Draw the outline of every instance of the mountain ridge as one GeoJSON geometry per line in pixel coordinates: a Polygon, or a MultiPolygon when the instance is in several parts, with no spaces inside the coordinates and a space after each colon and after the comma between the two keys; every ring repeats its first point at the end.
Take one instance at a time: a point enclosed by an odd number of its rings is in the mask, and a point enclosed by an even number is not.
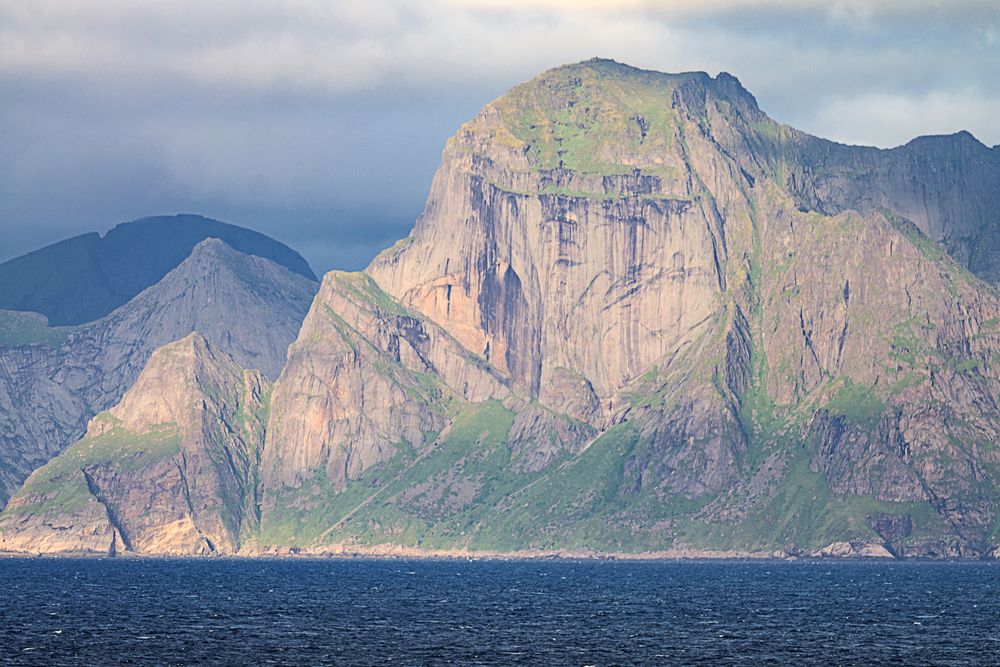
{"type": "MultiPolygon", "coordinates": [[[[189,257],[159,282],[100,320],[75,327],[15,327],[23,334],[19,344],[0,348],[0,498],[4,503],[30,472],[81,437],[90,417],[116,403],[138,375],[150,354],[162,345],[197,329],[244,366],[257,368],[276,378],[316,288],[314,283],[265,258],[240,253],[216,238],[200,241],[189,257]]],[[[24,321],[24,314],[0,311],[0,321],[24,321]]]]}
{"type": "Polygon", "coordinates": [[[82,324],[103,317],[161,279],[187,257],[198,243],[207,238],[219,238],[238,251],[270,259],[309,280],[318,281],[307,262],[291,248],[258,232],[197,215],[181,214],[172,216],[151,216],[119,224],[103,234],[93,232],[72,237],[0,263],[0,309],[38,312],[46,316],[53,326],[82,324]]]}

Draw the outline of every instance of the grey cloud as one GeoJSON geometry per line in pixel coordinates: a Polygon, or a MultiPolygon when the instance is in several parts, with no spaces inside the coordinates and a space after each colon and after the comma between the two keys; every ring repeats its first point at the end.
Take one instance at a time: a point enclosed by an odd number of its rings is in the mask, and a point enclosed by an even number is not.
{"type": "Polygon", "coordinates": [[[288,1],[135,3],[124,0],[41,1],[0,5],[0,124],[7,139],[0,161],[0,260],[76,232],[99,229],[146,214],[194,211],[260,229],[300,249],[317,269],[362,267],[376,251],[404,234],[419,211],[445,139],[491,97],[549,67],[598,55],[653,69],[728,71],[738,76],[773,118],[845,142],[894,146],[916,135],[968,129],[987,144],[1000,143],[1000,14],[996,2],[911,0],[817,3],[804,0],[573,2],[566,0],[437,0],[415,3],[369,0],[365,3],[288,1]]]}

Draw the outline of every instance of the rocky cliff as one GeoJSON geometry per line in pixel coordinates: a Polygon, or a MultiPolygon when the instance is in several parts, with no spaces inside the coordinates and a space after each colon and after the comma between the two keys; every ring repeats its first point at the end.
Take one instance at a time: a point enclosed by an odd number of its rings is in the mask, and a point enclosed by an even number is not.
{"type": "Polygon", "coordinates": [[[241,253],[216,238],[200,242],[188,258],[159,282],[104,318],[78,327],[45,327],[44,317],[0,310],[0,405],[0,502],[5,502],[29,474],[83,435],[88,422],[96,413],[115,404],[136,378],[154,349],[196,330],[245,368],[254,368],[275,379],[284,363],[288,345],[295,338],[317,284],[265,258],[241,253]]]}
{"type": "Polygon", "coordinates": [[[374,551],[676,553],[767,553],[971,557],[996,555],[1000,537],[1000,297],[995,286],[996,153],[965,135],[919,140],[891,152],[835,145],[774,123],[732,75],[660,74],[598,59],[545,72],[488,105],[447,143],[426,206],[411,235],[383,253],[362,274],[327,274],[273,389],[259,474],[260,516],[243,553],[374,551]]]}
{"type": "Polygon", "coordinates": [[[1000,204],[1000,147],[988,148],[966,131],[947,136],[920,137],[902,146],[889,150],[836,144],[783,127],[781,145],[787,156],[781,163],[787,188],[802,208],[830,215],[846,210],[862,211],[885,208],[913,222],[929,238],[940,243],[962,266],[995,285],[1000,284],[1000,218],[996,213],[1000,204]]]}
{"type": "Polygon", "coordinates": [[[199,334],[192,334],[153,353],[138,379],[114,407],[91,420],[85,437],[31,475],[0,517],[0,550],[45,553],[161,554],[178,555],[237,553],[245,532],[253,533],[259,514],[255,475],[263,441],[269,383],[259,371],[244,371],[199,334]]]}

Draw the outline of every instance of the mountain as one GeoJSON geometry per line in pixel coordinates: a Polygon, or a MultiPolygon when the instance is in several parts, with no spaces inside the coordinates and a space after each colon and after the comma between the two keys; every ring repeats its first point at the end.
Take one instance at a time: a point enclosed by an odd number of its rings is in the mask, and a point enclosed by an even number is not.
{"type": "Polygon", "coordinates": [[[75,327],[46,327],[42,316],[0,310],[0,337],[7,345],[0,347],[0,501],[5,502],[31,472],[81,437],[90,418],[116,403],[136,379],[153,350],[196,330],[243,367],[259,369],[270,378],[276,378],[285,360],[288,345],[294,340],[317,287],[316,283],[266,258],[238,252],[222,241],[212,238],[201,241],[187,258],[158,282],[100,320],[75,327]]]}
{"type": "Polygon", "coordinates": [[[144,218],[117,225],[102,237],[96,232],[70,238],[0,264],[0,309],[37,312],[45,315],[52,326],[77,325],[104,317],[159,281],[188,257],[195,246],[207,238],[218,238],[239,252],[268,259],[309,280],[317,280],[307,262],[294,250],[258,232],[195,215],[175,215],[144,218]]]}
{"type": "MultiPolygon", "coordinates": [[[[423,213],[409,236],[378,256],[363,273],[332,272],[325,277],[270,395],[266,431],[256,475],[260,514],[243,521],[240,553],[517,553],[865,555],[982,558],[1000,554],[1000,308],[994,248],[997,149],[986,149],[968,135],[921,139],[891,151],[836,145],[773,122],[733,76],[648,72],[603,59],[552,69],[491,102],[447,143],[423,213]]],[[[55,521],[40,510],[34,523],[12,524],[21,494],[0,520],[8,549],[26,530],[37,534],[27,549],[44,551],[55,521]]],[[[59,530],[80,531],[81,521],[69,520],[59,530]]]]}
{"type": "Polygon", "coordinates": [[[560,549],[629,552],[682,550],[819,552],[876,549],[899,555],[985,555],[997,544],[1000,312],[991,259],[973,239],[996,236],[997,153],[964,135],[919,140],[894,151],[838,146],[770,121],[734,76],[697,73],[666,75],[599,60],[551,70],[494,101],[449,140],[422,216],[410,236],[371,262],[367,319],[349,318],[335,293],[349,291],[341,277],[328,275],[275,390],[265,456],[262,546],[369,548],[411,547],[497,551],[560,549]],[[449,378],[412,340],[432,348],[453,340],[500,378],[498,390],[464,396],[465,378],[449,378]],[[375,400],[341,384],[345,367],[379,372],[388,389],[375,400]]]}
{"type": "Polygon", "coordinates": [[[202,335],[194,333],[158,349],[118,404],[91,420],[85,437],[31,475],[23,488],[12,498],[0,521],[0,550],[70,553],[148,553],[178,555],[235,553],[239,549],[244,525],[253,526],[257,510],[252,476],[263,442],[269,382],[257,371],[242,371],[228,356],[213,347],[202,335]]]}

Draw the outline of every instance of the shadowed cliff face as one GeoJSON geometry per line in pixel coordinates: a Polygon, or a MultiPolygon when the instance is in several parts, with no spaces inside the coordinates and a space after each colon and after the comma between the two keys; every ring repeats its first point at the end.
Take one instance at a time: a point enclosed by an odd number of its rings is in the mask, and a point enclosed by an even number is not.
{"type": "Polygon", "coordinates": [[[0,348],[0,500],[4,500],[18,488],[27,475],[83,435],[89,418],[116,403],[133,383],[154,349],[196,330],[247,368],[258,368],[271,378],[277,377],[317,285],[264,258],[241,254],[215,238],[200,242],[190,257],[158,283],[103,319],[75,328],[48,328],[32,315],[0,310],[0,322],[7,323],[5,346],[0,348]]]}
{"type": "Polygon", "coordinates": [[[92,419],[86,437],[34,473],[0,516],[0,550],[75,553],[228,554],[238,552],[244,531],[252,532],[258,521],[256,471],[263,440],[269,383],[259,372],[242,370],[197,333],[156,350],[134,385],[116,406],[92,419]]]}
{"type": "Polygon", "coordinates": [[[965,131],[949,136],[920,137],[903,146],[889,150],[840,145],[798,133],[790,133],[785,148],[791,152],[787,161],[787,186],[801,207],[831,216],[845,210],[863,211],[884,208],[916,224],[925,235],[941,244],[962,266],[995,285],[1000,284],[1000,203],[1000,148],[988,148],[965,131]]]}

